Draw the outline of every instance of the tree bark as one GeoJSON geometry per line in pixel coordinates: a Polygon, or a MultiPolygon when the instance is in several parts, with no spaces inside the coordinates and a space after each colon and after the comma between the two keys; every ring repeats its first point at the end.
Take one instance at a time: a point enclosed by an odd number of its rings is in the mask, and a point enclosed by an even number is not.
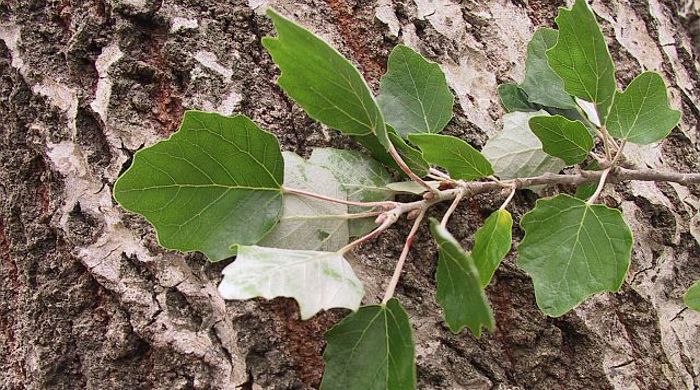
{"type": "MultiPolygon", "coordinates": [[[[323,333],[347,312],[337,309],[301,322],[295,302],[285,299],[224,302],[216,290],[223,264],[210,264],[199,254],[182,255],[158,248],[153,230],[142,218],[125,212],[110,198],[112,185],[135,151],[165,138],[175,131],[185,109],[201,109],[229,114],[241,111],[278,136],[284,148],[306,155],[316,146],[355,147],[347,139],[311,121],[273,82],[279,73],[259,41],[273,29],[260,10],[270,4],[329,40],[357,64],[375,90],[392,46],[403,42],[442,65],[457,97],[455,117],[446,132],[480,146],[498,130],[503,113],[496,95],[497,83],[523,79],[526,44],[536,26],[552,26],[560,2],[536,0],[455,1],[451,0],[305,0],[300,2],[253,0],[68,0],[62,1],[4,0],[0,10],[0,389],[317,389],[323,369],[323,333]]],[[[420,229],[396,292],[409,311],[416,335],[419,389],[698,389],[700,379],[700,314],[683,309],[682,294],[700,274],[700,187],[661,183],[632,182],[608,185],[600,200],[623,211],[636,236],[631,268],[621,293],[597,295],[561,319],[546,318],[536,307],[531,281],[515,265],[515,253],[510,253],[487,291],[495,312],[497,330],[477,340],[466,332],[455,336],[445,327],[434,299],[436,251],[425,226],[420,229]]],[[[674,106],[683,108],[683,123],[660,145],[628,148],[627,158],[637,168],[700,172],[700,96],[697,1],[659,0],[595,1],[592,5],[600,19],[619,70],[618,79],[622,87],[642,70],[658,70],[670,85],[674,106]]],[[[379,302],[411,223],[404,220],[356,253],[354,266],[367,285],[366,303],[379,302]]],[[[457,239],[470,246],[472,234],[502,198],[482,193],[459,206],[451,220],[457,239]]],[[[512,204],[516,221],[534,204],[535,194],[521,191],[512,204]]],[[[441,205],[431,213],[439,216],[448,205],[441,205]]],[[[514,235],[518,241],[523,234],[516,226],[514,235]]]]}

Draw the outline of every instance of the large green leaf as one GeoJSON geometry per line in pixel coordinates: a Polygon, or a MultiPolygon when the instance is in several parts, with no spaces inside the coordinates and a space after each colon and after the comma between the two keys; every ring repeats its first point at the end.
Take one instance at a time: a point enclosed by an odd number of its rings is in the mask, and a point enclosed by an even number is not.
{"type": "Polygon", "coordinates": [[[114,198],[126,209],[143,215],[155,228],[161,245],[166,248],[184,251],[202,251],[212,261],[219,261],[235,254],[234,244],[249,245],[257,243],[277,222],[282,212],[283,161],[278,142],[274,135],[260,129],[246,116],[225,117],[217,114],[189,111],[185,114],[180,130],[167,139],[136,153],[132,165],[114,184],[114,198]]]}
{"type": "Polygon", "coordinates": [[[363,286],[345,259],[337,252],[327,252],[270,248],[255,246],[240,246],[235,261],[224,268],[222,281],[219,286],[219,291],[224,299],[248,299],[258,297],[269,299],[277,297],[292,297],[298,302],[302,319],[308,319],[322,310],[341,307],[357,311],[364,293],[363,286]]]}
{"type": "Polygon", "coordinates": [[[527,94],[518,85],[510,83],[498,85],[498,92],[501,103],[506,112],[521,111],[526,112],[537,111],[537,107],[529,102],[527,94]]]}
{"type": "Polygon", "coordinates": [[[503,118],[503,130],[488,140],[482,151],[483,155],[493,164],[495,175],[502,179],[520,178],[537,176],[547,172],[558,172],[565,167],[565,163],[560,159],[549,155],[543,151],[541,141],[529,130],[529,119],[537,116],[548,115],[545,110],[532,113],[520,112],[507,113],[503,118]]]}
{"type": "Polygon", "coordinates": [[[556,116],[546,116],[534,117],[529,120],[529,125],[531,130],[539,139],[543,146],[543,150],[550,155],[560,158],[569,165],[573,165],[582,162],[587,156],[594,146],[594,140],[586,127],[579,121],[571,121],[564,117],[558,115],[556,116]]]}
{"type": "Polygon", "coordinates": [[[681,112],[670,108],[666,86],[660,75],[654,72],[645,72],[636,77],[629,85],[624,92],[617,92],[606,124],[608,131],[613,137],[623,139],[635,144],[648,144],[656,142],[666,137],[679,122],[681,117],[681,112]]]}
{"type": "Polygon", "coordinates": [[[453,179],[472,180],[488,176],[493,174],[493,168],[487,159],[477,150],[466,142],[456,137],[446,135],[434,134],[409,134],[409,140],[420,148],[425,159],[432,164],[445,168],[453,179]]]}
{"type": "MultiPolygon", "coordinates": [[[[266,247],[328,251],[338,250],[349,242],[349,232],[348,221],[345,216],[348,211],[347,205],[314,199],[293,194],[284,194],[284,210],[279,223],[258,245],[266,247]]],[[[318,194],[340,199],[346,199],[346,193],[339,182],[330,170],[306,160],[292,152],[283,152],[285,167],[285,174],[284,183],[285,187],[314,192],[318,194]]]]}
{"type": "MultiPolygon", "coordinates": [[[[392,177],[379,162],[359,152],[352,150],[345,150],[330,148],[315,148],[311,154],[310,162],[325,168],[332,172],[339,182],[344,192],[344,197],[351,201],[362,202],[373,202],[389,200],[393,198],[393,192],[385,186],[392,182],[392,177]]],[[[360,236],[376,228],[373,217],[363,219],[353,219],[349,221],[350,236],[360,236]]],[[[367,211],[367,207],[349,206],[349,213],[356,213],[367,211]]]]}
{"type": "Polygon", "coordinates": [[[541,105],[547,107],[551,107],[563,109],[568,109],[577,108],[574,100],[564,88],[564,82],[552,69],[549,65],[546,53],[547,50],[551,48],[557,43],[558,35],[558,31],[550,28],[540,28],[535,32],[528,45],[527,51],[526,70],[525,78],[523,82],[520,86],[525,93],[529,102],[541,105]]]}
{"type": "Polygon", "coordinates": [[[594,15],[585,0],[576,0],[571,10],[561,8],[556,21],[559,28],[559,36],[556,45],[547,51],[548,62],[551,67],[564,81],[565,90],[572,95],[595,104],[599,120],[604,123],[616,89],[615,68],[603,35],[594,15]]]}
{"type": "Polygon", "coordinates": [[[326,365],[320,390],[413,390],[416,386],[415,355],[412,331],[407,314],[398,301],[392,298],[385,305],[362,306],[357,312],[350,315],[326,333],[327,345],[323,355],[326,365]]]}
{"type": "Polygon", "coordinates": [[[700,280],[698,280],[690,287],[684,295],[683,299],[685,304],[691,309],[700,312],[700,280]]]}
{"type": "Polygon", "coordinates": [[[387,122],[404,138],[410,133],[438,133],[443,130],[452,117],[454,97],[449,88],[444,74],[437,63],[428,61],[412,49],[403,45],[396,45],[389,56],[387,73],[381,78],[380,93],[377,100],[387,122]]]}
{"type": "Polygon", "coordinates": [[[482,326],[492,332],[496,324],[487,298],[484,292],[478,271],[470,254],[464,251],[460,245],[448,231],[441,226],[437,220],[431,218],[430,223],[431,232],[439,247],[439,261],[436,275],[437,279],[437,300],[444,311],[445,319],[452,333],[458,333],[467,326],[476,337],[480,337],[482,326]]]}
{"type": "Polygon", "coordinates": [[[475,234],[475,243],[471,254],[478,272],[481,282],[482,287],[486,287],[490,282],[492,277],[502,260],[511,249],[512,241],[512,216],[507,210],[499,209],[491,214],[485,221],[483,226],[478,229],[475,234]]]}
{"type": "Polygon", "coordinates": [[[269,8],[267,14],[272,20],[277,31],[277,38],[265,37],[262,41],[263,45],[270,53],[274,61],[280,68],[282,73],[278,80],[278,85],[313,118],[326,125],[349,135],[361,136],[374,135],[382,146],[387,150],[391,147],[383,117],[370,89],[357,69],[335,49],[320,38],[269,8]]]}
{"type": "Polygon", "coordinates": [[[559,195],[553,198],[537,200],[536,207],[521,219],[521,226],[525,232],[524,238],[518,248],[519,257],[518,264],[533,279],[538,306],[544,313],[553,317],[561,316],[595,293],[607,291],[618,291],[624,281],[630,262],[632,243],[632,234],[619,211],[603,205],[591,205],[579,199],[566,195],[559,195]]]}

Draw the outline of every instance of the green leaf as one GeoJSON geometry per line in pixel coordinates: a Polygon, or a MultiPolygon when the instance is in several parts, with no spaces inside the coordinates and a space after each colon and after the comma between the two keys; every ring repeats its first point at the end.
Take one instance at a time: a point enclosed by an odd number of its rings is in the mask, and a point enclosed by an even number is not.
{"type": "Polygon", "coordinates": [[[439,245],[439,259],[437,271],[437,300],[444,311],[445,319],[452,333],[458,333],[467,326],[476,337],[480,337],[482,326],[492,332],[496,324],[491,309],[481,283],[480,276],[471,255],[463,250],[461,246],[447,230],[440,226],[439,222],[431,217],[430,222],[431,233],[439,245]]]}
{"type": "MultiPolygon", "coordinates": [[[[421,195],[427,191],[425,187],[413,181],[403,181],[401,182],[395,182],[387,184],[386,187],[391,190],[395,192],[402,193],[409,193],[417,195],[421,195]]],[[[437,181],[426,181],[425,183],[429,186],[434,189],[439,189],[441,182],[437,181]]]]}
{"type": "Polygon", "coordinates": [[[424,57],[407,46],[396,45],[389,56],[387,73],[382,77],[380,85],[380,92],[377,101],[386,120],[403,138],[412,133],[438,133],[442,131],[452,117],[454,97],[449,88],[444,74],[437,63],[427,61],[424,57]]]}
{"type": "MultiPolygon", "coordinates": [[[[289,249],[298,249],[328,251],[338,250],[349,242],[349,232],[348,221],[345,216],[348,212],[348,206],[341,204],[319,200],[293,194],[284,194],[284,210],[279,223],[258,245],[266,247],[289,249]]],[[[346,193],[339,182],[330,170],[306,160],[292,152],[283,152],[285,170],[284,187],[314,192],[318,194],[340,199],[346,199],[346,193]]]]}
{"type": "Polygon", "coordinates": [[[542,144],[545,152],[551,155],[562,159],[567,165],[573,165],[582,162],[587,156],[594,146],[594,140],[586,127],[580,121],[571,121],[564,117],[558,115],[556,116],[548,116],[534,117],[529,120],[529,126],[533,133],[538,137],[542,144]]]}
{"type": "Polygon", "coordinates": [[[520,86],[525,93],[529,102],[541,105],[547,107],[551,107],[563,109],[572,109],[577,107],[574,101],[564,88],[564,82],[552,69],[549,65],[547,58],[546,51],[551,48],[557,43],[558,35],[558,31],[550,28],[540,28],[534,34],[528,45],[526,65],[526,74],[523,82],[520,86]]]}
{"type": "Polygon", "coordinates": [[[154,226],[162,247],[183,251],[202,251],[212,261],[222,260],[235,254],[234,245],[249,245],[257,243],[277,222],[282,212],[283,161],[278,142],[274,135],[260,129],[254,122],[242,115],[227,117],[211,113],[187,111],[179,131],[166,140],[137,152],[131,166],[114,184],[114,198],[127,210],[141,214],[154,226]]]}
{"type": "Polygon", "coordinates": [[[357,69],[335,49],[320,38],[269,8],[267,14],[273,21],[278,34],[277,38],[267,37],[263,38],[262,43],[282,72],[277,82],[283,90],[305,110],[310,117],[330,127],[349,135],[362,136],[374,135],[382,146],[387,150],[391,147],[383,117],[370,89],[357,69]]]}
{"type": "Polygon", "coordinates": [[[654,72],[645,72],[636,77],[629,85],[624,92],[617,92],[606,124],[609,133],[615,138],[624,139],[636,144],[650,144],[664,139],[679,122],[681,117],[681,112],[670,108],[666,85],[660,75],[654,72]]]}
{"type": "Polygon", "coordinates": [[[558,173],[566,165],[561,159],[553,157],[543,151],[541,141],[529,130],[529,119],[537,116],[548,115],[545,110],[532,113],[515,112],[504,115],[503,120],[503,130],[487,141],[482,151],[483,155],[492,163],[496,176],[502,179],[520,178],[538,176],[546,172],[558,173]]]}
{"type": "Polygon", "coordinates": [[[600,122],[604,123],[616,89],[615,68],[603,35],[594,15],[585,0],[576,0],[571,10],[561,8],[556,21],[559,28],[559,35],[557,44],[546,52],[549,65],[564,81],[565,90],[572,95],[595,104],[600,122]]]}
{"type": "Polygon", "coordinates": [[[338,308],[346,308],[357,311],[364,293],[363,286],[345,259],[339,253],[269,248],[254,246],[239,246],[236,260],[223,269],[223,279],[218,288],[223,299],[235,299],[240,300],[261,297],[268,299],[279,297],[292,297],[298,302],[302,319],[308,319],[323,309],[338,308]]]}
{"type": "Polygon", "coordinates": [[[537,111],[536,107],[528,101],[528,95],[518,85],[510,83],[498,85],[498,92],[502,106],[503,106],[506,112],[520,111],[525,112],[537,111]]]}
{"type": "MultiPolygon", "coordinates": [[[[419,176],[426,176],[430,165],[424,160],[420,151],[408,144],[399,136],[395,132],[390,126],[387,126],[388,135],[392,143],[395,147],[398,153],[410,169],[419,176]]],[[[367,148],[370,152],[373,158],[374,158],[386,166],[391,168],[403,175],[403,173],[393,159],[381,144],[378,142],[376,137],[372,135],[366,136],[353,136],[352,138],[367,148]]]]}
{"type": "Polygon", "coordinates": [[[493,174],[493,168],[487,159],[477,150],[466,142],[456,137],[446,135],[434,134],[409,134],[409,140],[420,148],[425,159],[432,164],[445,168],[453,179],[472,180],[488,176],[493,174]]]}
{"type": "Polygon", "coordinates": [[[691,309],[700,312],[700,280],[699,280],[694,282],[694,283],[687,291],[684,295],[683,299],[685,304],[691,309]]]}
{"type": "MultiPolygon", "coordinates": [[[[351,201],[362,202],[373,202],[389,200],[393,198],[393,192],[385,187],[393,180],[391,176],[379,162],[357,151],[328,148],[314,148],[310,158],[310,162],[325,168],[331,172],[339,182],[344,192],[344,197],[351,201]]],[[[360,236],[376,228],[373,217],[363,219],[353,219],[349,221],[350,236],[360,236]]],[[[367,211],[367,207],[349,206],[349,213],[357,213],[367,211]]]]}
{"type": "Polygon", "coordinates": [[[384,305],[363,306],[326,333],[327,345],[323,355],[326,365],[320,390],[412,390],[416,388],[415,354],[412,331],[407,314],[398,301],[392,298],[384,305]]]}
{"type": "Polygon", "coordinates": [[[619,210],[609,208],[604,205],[590,205],[583,201],[567,195],[559,195],[555,198],[538,200],[535,208],[524,216],[521,221],[521,226],[525,232],[524,238],[518,248],[519,257],[518,264],[533,279],[537,304],[545,314],[554,317],[559,317],[575,307],[591,295],[606,291],[618,291],[624,281],[630,262],[632,243],[632,235],[619,210]]]}
{"type": "Polygon", "coordinates": [[[512,216],[507,210],[499,209],[492,213],[486,220],[483,226],[476,231],[475,236],[475,241],[472,253],[472,257],[479,274],[482,287],[486,287],[490,282],[493,275],[503,259],[510,250],[512,243],[512,216]]]}

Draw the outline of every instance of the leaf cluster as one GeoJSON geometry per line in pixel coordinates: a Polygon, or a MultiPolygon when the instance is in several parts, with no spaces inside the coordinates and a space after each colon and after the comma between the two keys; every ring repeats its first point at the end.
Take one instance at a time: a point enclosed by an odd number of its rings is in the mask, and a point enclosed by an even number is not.
{"type": "MultiPolygon", "coordinates": [[[[137,152],[131,167],[116,182],[113,196],[125,209],[141,214],[154,226],[161,246],[185,252],[201,251],[213,262],[237,256],[224,270],[219,290],[225,299],[292,297],[298,302],[303,320],[329,308],[346,308],[355,311],[327,333],[326,368],[321,389],[412,389],[416,384],[414,343],[408,315],[393,293],[417,229],[430,205],[451,199],[452,205],[441,221],[430,218],[430,231],[438,248],[436,297],[450,330],[457,334],[466,327],[478,338],[484,328],[493,332],[496,322],[485,290],[502,260],[511,252],[513,218],[506,208],[523,179],[558,173],[572,165],[602,171],[598,185],[578,188],[577,196],[562,194],[541,200],[519,222],[526,235],[518,247],[517,265],[533,279],[538,307],[552,317],[562,316],[593,294],[620,289],[629,268],[633,237],[619,210],[595,203],[607,177],[623,156],[625,143],[649,144],[664,139],[680,120],[680,113],[670,108],[666,86],[658,73],[646,72],[635,78],[623,92],[616,87],[615,68],[594,15],[584,0],[577,0],[571,9],[560,9],[556,29],[538,29],[529,44],[524,82],[500,85],[499,92],[506,113],[501,131],[490,139],[481,151],[459,138],[440,134],[452,117],[454,99],[440,66],[405,45],[396,46],[389,57],[387,73],[383,77],[376,97],[354,65],[324,40],[272,10],[267,11],[278,34],[262,41],[282,73],[276,82],[311,118],[356,140],[370,153],[329,148],[315,148],[308,159],[281,150],[276,137],[242,115],[231,117],[196,111],[186,111],[180,130],[170,138],[137,152]],[[361,307],[365,289],[348,262],[347,253],[378,235],[404,214],[416,219],[382,303],[361,307]],[[462,198],[469,197],[470,182],[490,180],[511,193],[474,234],[472,250],[466,250],[448,231],[448,219],[462,198]],[[415,202],[398,203],[393,198],[398,193],[421,195],[415,202]],[[412,181],[395,181],[404,175],[412,181]]],[[[698,283],[684,297],[688,306],[698,309],[698,283]]]]}

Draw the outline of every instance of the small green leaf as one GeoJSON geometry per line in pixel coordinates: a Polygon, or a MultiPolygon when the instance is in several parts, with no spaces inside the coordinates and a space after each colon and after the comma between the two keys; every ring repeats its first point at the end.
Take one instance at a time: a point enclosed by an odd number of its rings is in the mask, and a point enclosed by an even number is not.
{"type": "Polygon", "coordinates": [[[305,110],[310,117],[326,125],[349,135],[362,136],[374,135],[382,146],[387,150],[391,147],[383,117],[370,89],[357,69],[335,49],[320,38],[269,8],[267,14],[273,21],[278,34],[277,38],[265,37],[262,41],[263,45],[270,53],[274,61],[280,68],[282,73],[277,82],[283,90],[305,110]]]}
{"type": "Polygon", "coordinates": [[[549,65],[547,58],[546,51],[551,48],[557,43],[558,35],[558,31],[550,28],[540,28],[534,34],[528,45],[527,54],[525,79],[520,86],[525,93],[529,102],[541,105],[547,107],[552,107],[562,109],[572,109],[577,107],[574,101],[564,88],[564,82],[552,69],[549,65]]]}
{"type": "Polygon", "coordinates": [[[636,144],[650,144],[664,139],[679,122],[681,117],[681,112],[670,108],[666,85],[660,75],[654,72],[645,72],[636,77],[629,85],[624,92],[617,92],[606,124],[609,133],[616,138],[623,139],[636,144]]]}
{"type": "Polygon", "coordinates": [[[213,262],[235,255],[234,245],[251,245],[257,243],[278,221],[282,212],[283,161],[278,142],[274,135],[260,129],[254,122],[242,115],[227,117],[211,113],[188,111],[185,115],[180,130],[167,139],[136,153],[132,165],[114,184],[114,198],[127,210],[141,214],[155,227],[161,247],[183,251],[202,251],[213,262]]]}
{"type": "Polygon", "coordinates": [[[687,291],[684,295],[683,299],[685,304],[691,309],[700,312],[700,280],[699,280],[694,282],[694,283],[687,291]]]}
{"type": "Polygon", "coordinates": [[[512,112],[517,111],[528,112],[537,111],[537,107],[529,102],[527,94],[518,85],[510,83],[498,85],[498,92],[502,106],[503,106],[506,112],[512,112]]]}
{"type": "MultiPolygon", "coordinates": [[[[394,192],[401,193],[409,193],[417,195],[421,195],[427,191],[425,187],[413,181],[404,181],[400,182],[396,182],[387,184],[386,187],[394,192]]],[[[425,183],[429,186],[434,189],[438,189],[441,182],[437,181],[426,181],[425,183]]]]}
{"type": "Polygon", "coordinates": [[[532,113],[515,112],[504,115],[503,120],[503,130],[487,141],[482,151],[483,155],[492,163],[496,176],[502,179],[520,178],[538,176],[546,172],[558,173],[566,165],[561,159],[551,156],[543,151],[541,141],[529,130],[529,119],[537,116],[548,115],[545,110],[532,113]]]}
{"type": "Polygon", "coordinates": [[[482,287],[486,287],[490,282],[492,277],[502,260],[511,249],[512,241],[512,216],[507,210],[499,209],[491,214],[486,220],[481,228],[479,228],[475,234],[475,241],[472,253],[472,257],[479,274],[482,287]]]}
{"type": "Polygon", "coordinates": [[[466,142],[456,137],[446,135],[434,134],[409,134],[409,140],[420,148],[425,159],[432,164],[445,168],[453,179],[472,180],[488,176],[493,174],[493,169],[487,159],[477,150],[466,142]]]}
{"type": "MultiPolygon", "coordinates": [[[[392,143],[395,147],[398,153],[410,169],[419,176],[426,176],[430,165],[424,160],[420,151],[408,144],[399,136],[395,132],[390,126],[387,126],[388,135],[392,143]]],[[[389,154],[373,135],[365,136],[353,136],[352,138],[367,148],[370,152],[372,157],[386,166],[391,168],[402,174],[403,173],[393,159],[389,154]]]]}
{"type": "MultiPolygon", "coordinates": [[[[328,148],[314,148],[309,161],[330,171],[340,183],[344,193],[344,197],[351,201],[362,202],[373,202],[389,200],[393,198],[393,192],[385,187],[392,182],[392,177],[379,162],[357,151],[328,148]]],[[[349,221],[350,236],[360,236],[376,228],[373,217],[363,219],[353,219],[349,221]]],[[[349,206],[349,213],[357,213],[367,211],[367,207],[349,206]]]]}
{"type": "Polygon", "coordinates": [[[555,157],[560,158],[569,165],[573,165],[582,162],[593,148],[594,142],[592,137],[586,127],[580,121],[571,121],[564,117],[559,115],[555,116],[546,116],[534,117],[529,120],[530,129],[538,137],[542,144],[545,152],[555,157]]]}
{"type": "Polygon", "coordinates": [[[538,200],[534,209],[527,213],[521,220],[521,226],[525,232],[524,238],[518,248],[519,257],[518,264],[533,279],[537,304],[545,314],[554,317],[559,317],[575,307],[591,295],[601,292],[619,290],[625,278],[630,262],[632,243],[632,234],[619,211],[603,205],[592,205],[567,195],[559,195],[553,198],[538,200]]]}
{"type": "Polygon", "coordinates": [[[327,345],[323,355],[326,365],[320,390],[412,390],[416,388],[415,354],[412,331],[407,314],[398,301],[392,298],[384,305],[365,306],[349,316],[326,333],[327,345]]]}
{"type": "Polygon", "coordinates": [[[404,138],[410,133],[438,133],[442,131],[452,117],[454,97],[449,88],[444,74],[437,63],[427,61],[424,57],[407,46],[396,45],[389,56],[387,73],[381,78],[380,93],[377,100],[387,122],[404,138]]]}
{"type": "Polygon", "coordinates": [[[595,104],[600,121],[604,124],[616,90],[615,67],[608,50],[607,44],[594,15],[585,0],[576,0],[571,10],[560,8],[559,15],[555,20],[559,28],[559,35],[557,44],[546,52],[549,65],[564,81],[565,90],[572,95],[595,104]]]}
{"type": "Polygon", "coordinates": [[[279,297],[290,297],[295,299],[299,305],[302,319],[309,319],[321,310],[340,307],[357,310],[364,295],[362,284],[342,255],[334,252],[325,252],[269,248],[254,246],[239,246],[236,261],[223,268],[223,279],[218,288],[223,299],[235,299],[240,300],[261,297],[268,299],[279,297]]]}
{"type": "Polygon", "coordinates": [[[483,289],[478,271],[470,254],[464,251],[460,245],[448,231],[441,226],[437,220],[431,217],[430,224],[431,232],[438,244],[440,253],[437,271],[437,300],[444,311],[445,319],[452,333],[458,333],[467,326],[476,337],[480,337],[482,326],[492,332],[495,326],[493,314],[483,289]]]}
{"type": "MultiPolygon", "coordinates": [[[[257,244],[261,246],[274,248],[331,251],[338,250],[348,243],[349,239],[348,220],[344,217],[348,212],[348,206],[341,204],[319,200],[293,194],[284,194],[284,210],[280,221],[276,227],[257,244]]],[[[314,192],[318,194],[340,199],[346,199],[346,193],[339,182],[330,170],[306,160],[292,152],[283,152],[285,167],[285,176],[284,183],[285,187],[314,192]]]]}

